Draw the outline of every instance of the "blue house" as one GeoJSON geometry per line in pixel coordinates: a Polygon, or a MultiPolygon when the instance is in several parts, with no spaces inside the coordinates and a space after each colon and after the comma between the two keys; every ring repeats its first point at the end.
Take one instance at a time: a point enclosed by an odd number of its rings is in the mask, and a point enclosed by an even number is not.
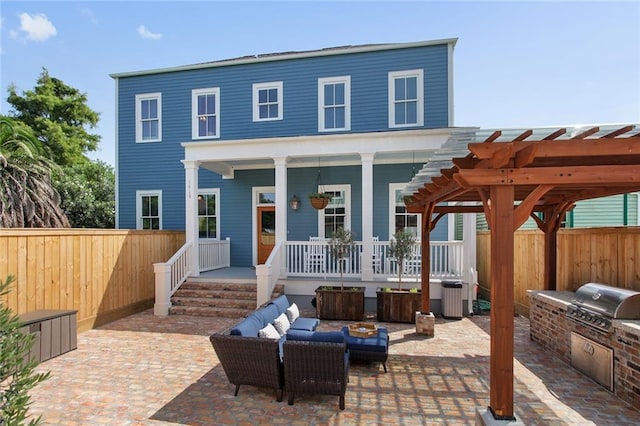
{"type": "MultiPolygon", "coordinates": [[[[453,52],[457,39],[420,42],[337,47],[311,51],[258,55],[170,68],[112,74],[117,87],[117,176],[116,219],[118,228],[185,230],[190,275],[221,266],[247,267],[256,266],[258,275],[267,274],[272,285],[277,277],[335,277],[342,274],[368,282],[395,275],[397,268],[388,252],[388,242],[396,231],[409,229],[420,239],[420,215],[407,213],[401,192],[417,171],[446,142],[453,129],[453,52]],[[341,265],[327,258],[326,240],[340,227],[354,231],[357,243],[349,260],[341,265]],[[307,195],[319,192],[330,195],[326,208],[312,208],[307,195]]],[[[431,235],[432,242],[454,240],[454,221],[443,218],[431,235]]],[[[451,274],[450,245],[443,244],[441,261],[432,261],[432,273],[451,274]]]]}

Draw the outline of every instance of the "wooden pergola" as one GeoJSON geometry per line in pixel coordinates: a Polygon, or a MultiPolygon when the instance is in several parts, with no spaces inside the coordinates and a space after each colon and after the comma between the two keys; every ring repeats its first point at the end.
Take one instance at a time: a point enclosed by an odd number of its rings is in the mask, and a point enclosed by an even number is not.
{"type": "Polygon", "coordinates": [[[429,277],[430,263],[428,246],[430,234],[438,220],[448,213],[484,212],[489,226],[491,238],[491,281],[490,409],[495,419],[514,419],[514,387],[513,364],[514,342],[514,232],[531,217],[545,234],[544,289],[556,290],[557,232],[564,217],[577,201],[630,192],[640,191],[640,134],[633,125],[569,129],[532,129],[515,132],[495,131],[491,133],[466,129],[454,133],[441,152],[418,173],[405,190],[408,212],[422,213],[422,312],[430,312],[429,277]]]}

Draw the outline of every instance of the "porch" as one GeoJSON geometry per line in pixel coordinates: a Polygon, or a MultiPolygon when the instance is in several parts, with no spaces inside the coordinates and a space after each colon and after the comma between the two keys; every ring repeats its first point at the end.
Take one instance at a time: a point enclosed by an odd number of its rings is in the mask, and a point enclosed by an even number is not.
{"type": "MultiPolygon", "coordinates": [[[[255,279],[257,292],[256,306],[260,306],[269,299],[277,282],[287,285],[287,293],[295,297],[312,296],[319,280],[356,282],[366,288],[365,297],[375,297],[376,288],[396,286],[400,278],[407,287],[420,287],[422,268],[422,244],[416,241],[413,253],[400,268],[396,259],[390,254],[390,241],[355,242],[348,254],[340,260],[331,255],[328,240],[300,241],[287,241],[277,244],[264,264],[253,267],[232,267],[230,261],[231,239],[222,241],[200,240],[197,246],[198,271],[193,272],[194,245],[187,243],[167,262],[154,265],[156,280],[156,298],[154,309],[156,315],[168,315],[171,297],[189,277],[239,279],[255,279]]],[[[430,245],[430,280],[432,285],[439,285],[442,280],[462,280],[465,284],[469,305],[475,295],[473,269],[475,263],[469,264],[469,242],[457,241],[432,241],[430,245]]],[[[434,289],[433,295],[437,298],[438,290],[434,289]]]]}

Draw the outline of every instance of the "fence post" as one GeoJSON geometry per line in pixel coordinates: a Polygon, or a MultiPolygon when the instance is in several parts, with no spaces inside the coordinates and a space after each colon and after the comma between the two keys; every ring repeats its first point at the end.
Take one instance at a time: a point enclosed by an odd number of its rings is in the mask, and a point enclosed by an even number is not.
{"type": "Polygon", "coordinates": [[[171,266],[166,263],[154,263],[155,283],[155,294],[154,315],[159,316],[167,316],[171,305],[170,300],[171,270],[171,266]]]}

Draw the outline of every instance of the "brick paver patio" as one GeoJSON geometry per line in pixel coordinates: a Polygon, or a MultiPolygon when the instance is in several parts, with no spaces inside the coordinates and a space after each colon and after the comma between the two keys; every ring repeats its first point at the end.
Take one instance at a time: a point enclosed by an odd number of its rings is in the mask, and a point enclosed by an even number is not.
{"type": "MultiPolygon", "coordinates": [[[[414,325],[383,323],[391,332],[387,375],[379,364],[352,364],[344,411],[338,410],[338,397],[317,395],[297,395],[295,405],[288,406],[286,397],[278,404],[273,390],[242,385],[238,397],[233,396],[234,387],[228,382],[207,337],[214,331],[224,329],[238,320],[184,316],[154,317],[150,310],[78,335],[78,349],[43,363],[38,370],[51,370],[51,378],[32,391],[31,414],[42,415],[46,425],[154,425],[159,424],[212,425],[382,425],[474,424],[476,407],[486,407],[489,402],[489,316],[477,316],[460,320],[436,319],[436,336],[430,339],[416,335],[414,325]]],[[[640,413],[529,340],[529,320],[516,317],[515,412],[527,425],[634,425],[640,423],[640,413]]],[[[339,330],[345,322],[321,321],[321,330],[339,330]]]]}

